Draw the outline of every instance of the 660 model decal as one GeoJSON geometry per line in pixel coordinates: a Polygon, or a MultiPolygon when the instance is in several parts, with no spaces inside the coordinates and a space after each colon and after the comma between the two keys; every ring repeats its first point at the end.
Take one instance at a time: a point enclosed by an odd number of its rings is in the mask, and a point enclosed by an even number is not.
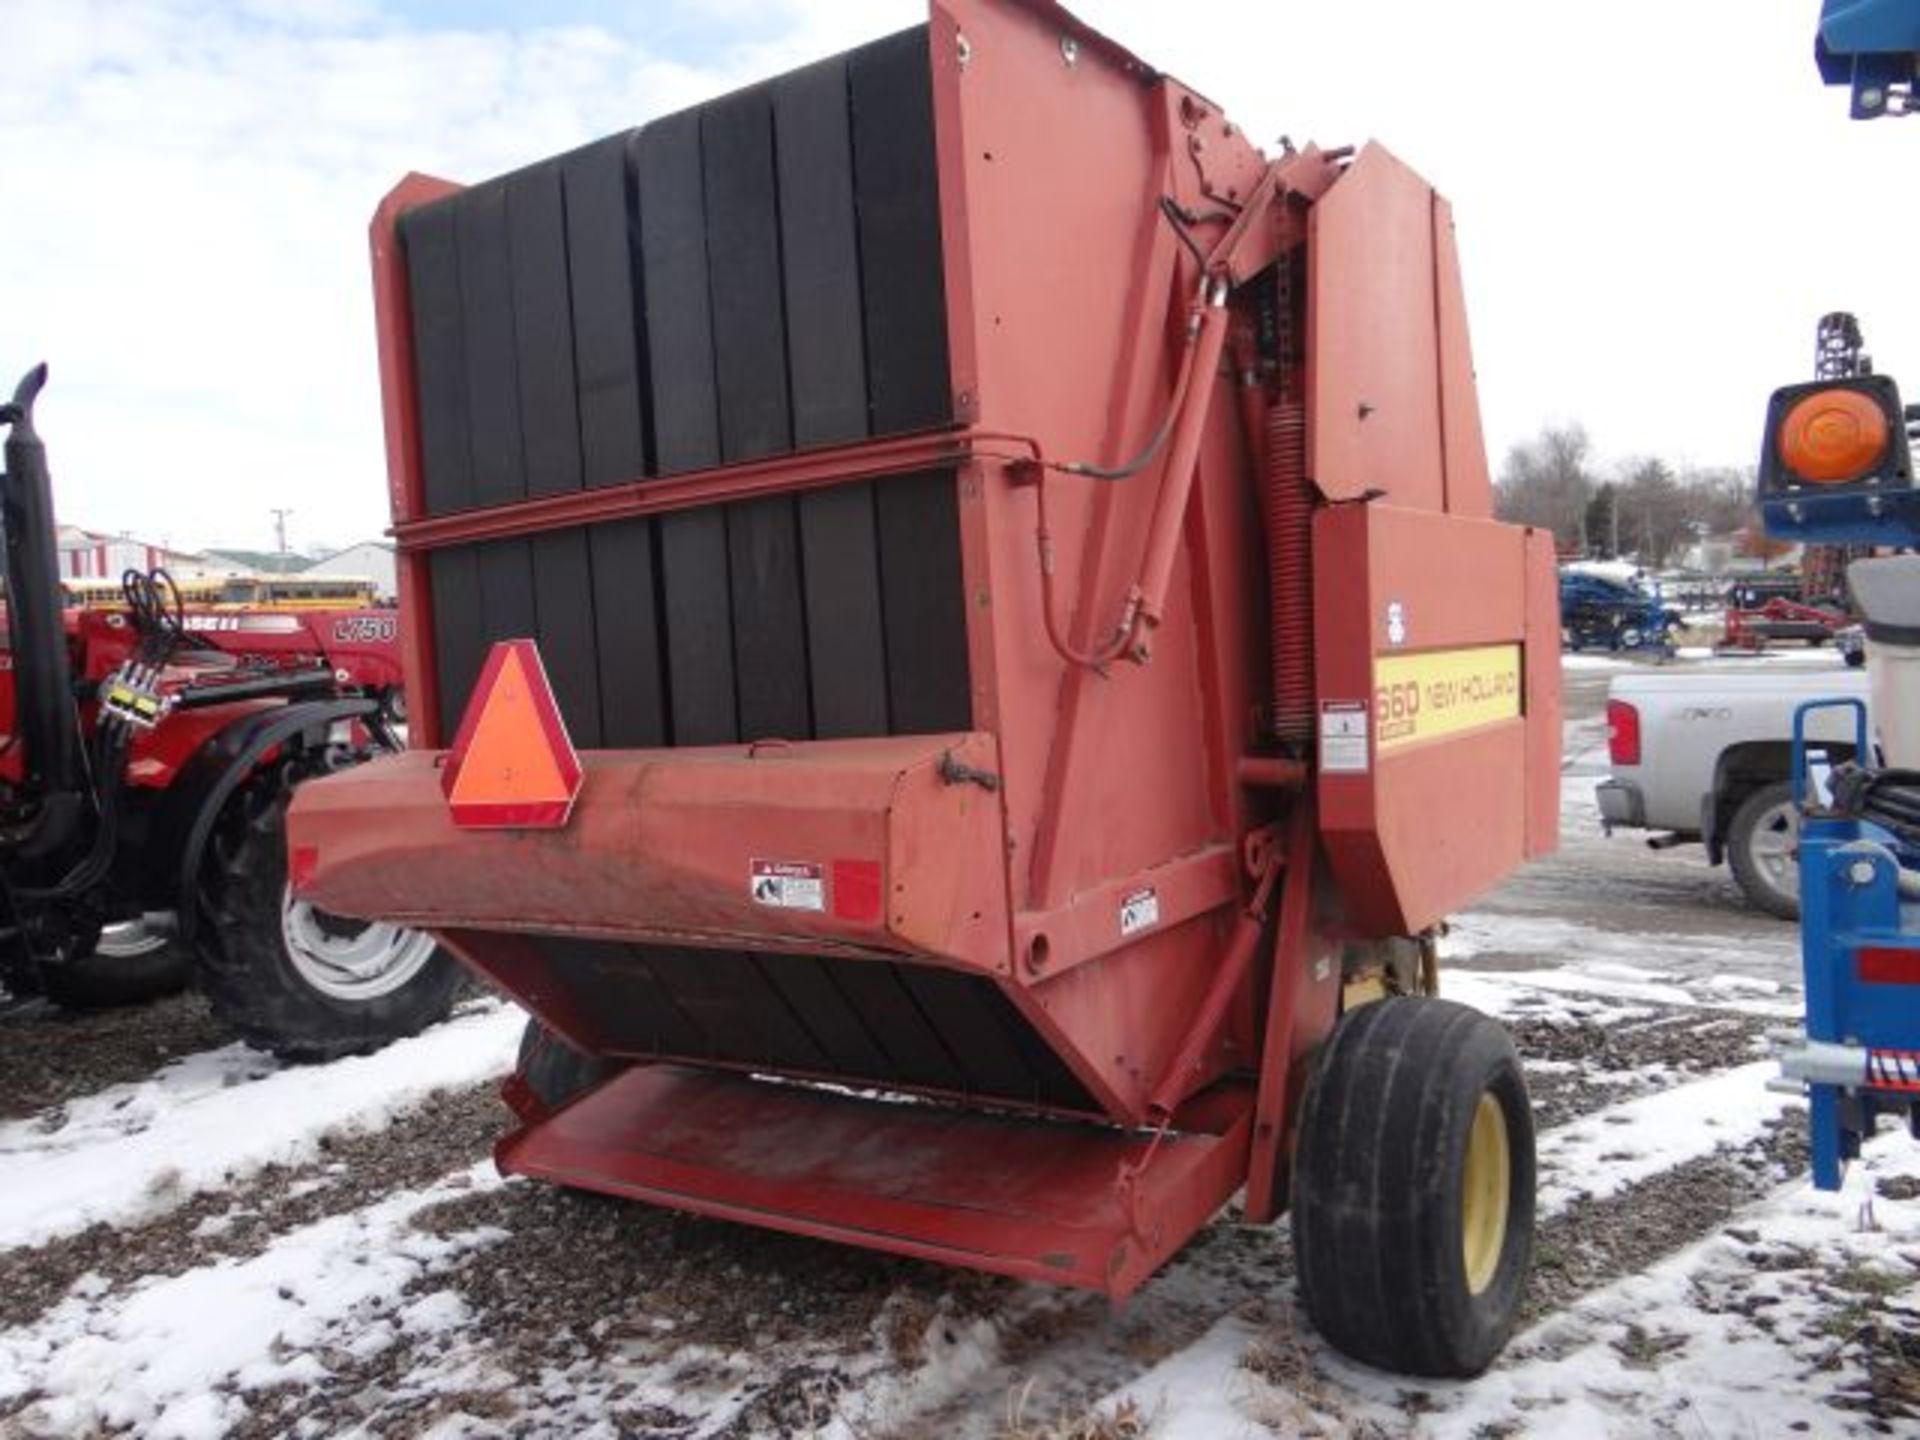
{"type": "Polygon", "coordinates": [[[1460,733],[1516,717],[1521,713],[1522,661],[1519,645],[1504,644],[1407,655],[1380,656],[1376,659],[1374,707],[1378,748],[1388,750],[1404,744],[1460,733]]]}

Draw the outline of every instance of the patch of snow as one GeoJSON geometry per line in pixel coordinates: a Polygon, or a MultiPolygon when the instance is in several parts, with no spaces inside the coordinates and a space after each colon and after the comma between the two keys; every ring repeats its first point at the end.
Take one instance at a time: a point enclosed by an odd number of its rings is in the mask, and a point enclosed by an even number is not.
{"type": "Polygon", "coordinates": [[[400,1311],[397,1317],[400,1327],[410,1332],[428,1334],[445,1334],[463,1327],[471,1319],[471,1312],[464,1299],[454,1291],[440,1291],[419,1298],[400,1311]]]}
{"type": "MultiPolygon", "coordinates": [[[[388,1313],[408,1284],[467,1250],[505,1237],[497,1230],[436,1237],[412,1227],[413,1217],[435,1202],[503,1183],[489,1160],[420,1190],[401,1192],[361,1210],[334,1216],[288,1233],[249,1259],[221,1261],[100,1298],[73,1293],[29,1326],[0,1333],[0,1400],[40,1393],[21,1417],[30,1427],[64,1432],[115,1429],[184,1437],[223,1433],[246,1413],[240,1392],[283,1383],[319,1383],[328,1374],[320,1356],[332,1344],[354,1349],[369,1330],[392,1333],[388,1313]]],[[[449,1318],[440,1296],[431,1296],[398,1312],[433,1322],[449,1318]]]]}
{"type": "MultiPolygon", "coordinates": [[[[1214,1440],[1275,1434],[1398,1435],[1460,1440],[1500,1433],[1559,1440],[1665,1435],[1874,1434],[1885,1427],[1832,1405],[1839,1388],[1865,1380],[1857,1358],[1843,1354],[1831,1325],[1837,1308],[1860,1293],[1848,1274],[1875,1273],[1890,1287],[1906,1286],[1885,1322],[1896,1327],[1912,1315],[1913,1261],[1903,1260],[1920,1242],[1920,1200],[1870,1199],[1875,1178],[1920,1177],[1920,1147],[1896,1134],[1870,1143],[1842,1192],[1828,1196],[1799,1180],[1744,1210],[1712,1237],[1576,1302],[1515,1339],[1490,1372],[1470,1382],[1432,1382],[1385,1374],[1350,1361],[1283,1315],[1280,1342],[1299,1346],[1304,1385],[1278,1388],[1244,1368],[1251,1348],[1273,1346],[1275,1329],[1238,1314],[1219,1321],[1203,1337],[1106,1397],[1097,1408],[1110,1416],[1128,1399],[1153,1418],[1154,1440],[1214,1440]]],[[[1543,1152],[1572,1153],[1571,1127],[1544,1136],[1543,1152]]],[[[1683,1102],[1671,1099],[1672,1114],[1656,1118],[1662,1133],[1679,1127],[1683,1102]]],[[[1668,1164],[1686,1158],[1670,1145],[1668,1164]]]]}
{"type": "Polygon", "coordinates": [[[1776,1061],[1760,1061],[1597,1110],[1539,1137],[1538,1209],[1544,1219],[1582,1198],[1602,1199],[1662,1172],[1711,1154],[1723,1146],[1743,1146],[1759,1138],[1782,1113],[1803,1103],[1800,1099],[1768,1090],[1765,1083],[1780,1073],[1776,1061]]]}
{"type": "Polygon", "coordinates": [[[1228,1440],[1232,1437],[1271,1435],[1272,1431],[1246,1411],[1253,1383],[1241,1362],[1258,1335],[1255,1325],[1236,1314],[1216,1323],[1198,1342],[1166,1358],[1099,1404],[1100,1411],[1111,1416],[1130,1401],[1144,1415],[1155,1418],[1151,1433],[1155,1440],[1228,1440]]]}
{"type": "MultiPolygon", "coordinates": [[[[1452,966],[1485,955],[1538,957],[1544,962],[1564,962],[1567,957],[1579,957],[1578,963],[1482,972],[1488,982],[1609,997],[1644,1003],[1688,1007],[1708,1006],[1758,1014],[1795,1016],[1800,1008],[1797,996],[1775,981],[1760,982],[1744,995],[1723,981],[1732,967],[1749,966],[1763,947],[1784,969],[1796,970],[1797,934],[1785,930],[1777,942],[1742,936],[1666,934],[1604,929],[1555,916],[1470,912],[1455,918],[1440,945],[1443,961],[1452,966]],[[1653,953],[1672,963],[1675,968],[1654,970],[1633,962],[1653,953]],[[1711,983],[1692,980],[1692,971],[1715,977],[1711,983]],[[1693,985],[1712,992],[1703,996],[1693,985]]],[[[1462,973],[1459,969],[1444,969],[1447,984],[1462,973]]]]}
{"type": "MultiPolygon", "coordinates": [[[[957,1394],[1002,1362],[998,1329],[992,1319],[979,1317],[961,1322],[943,1313],[937,1314],[920,1335],[921,1362],[902,1376],[883,1378],[837,1417],[823,1433],[823,1440],[853,1440],[876,1433],[890,1433],[957,1394]]],[[[878,1354],[883,1344],[876,1335],[875,1350],[878,1354]]]]}
{"type": "Polygon", "coordinates": [[[36,1117],[0,1125],[0,1248],[40,1243],[100,1221],[123,1222],[172,1207],[196,1192],[218,1188],[268,1163],[295,1164],[314,1157],[321,1135],[346,1125],[377,1129],[434,1090],[477,1083],[510,1070],[524,1017],[516,1007],[491,1004],[373,1054],[310,1067],[283,1067],[240,1044],[186,1057],[135,1083],[114,1086],[66,1105],[64,1122],[49,1130],[36,1117]]]}
{"type": "Polygon", "coordinates": [[[1681,1433],[1705,1435],[1870,1434],[1885,1427],[1831,1404],[1840,1387],[1863,1381],[1859,1365],[1827,1324],[1851,1295],[1844,1277],[1849,1271],[1885,1274],[1893,1287],[1905,1282],[1910,1317],[1913,1269],[1899,1258],[1920,1241],[1920,1201],[1871,1200],[1872,1226],[1862,1225],[1876,1177],[1920,1177],[1920,1147],[1900,1135],[1889,1135],[1869,1144],[1842,1191],[1825,1195],[1799,1180],[1745,1211],[1713,1237],[1584,1299],[1515,1340],[1506,1359],[1478,1383],[1453,1389],[1449,1409],[1423,1419],[1416,1434],[1463,1438],[1516,1429],[1527,1434],[1617,1436],[1681,1433]]]}

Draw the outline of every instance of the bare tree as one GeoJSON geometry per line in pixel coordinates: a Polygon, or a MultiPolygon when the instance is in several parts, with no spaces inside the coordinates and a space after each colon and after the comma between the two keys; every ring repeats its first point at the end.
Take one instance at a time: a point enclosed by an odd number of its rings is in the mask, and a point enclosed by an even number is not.
{"type": "Polygon", "coordinates": [[[1686,493],[1690,520],[1701,533],[1723,535],[1743,530],[1752,517],[1755,503],[1755,479],[1752,472],[1734,467],[1693,468],[1682,473],[1680,479],[1686,493]]]}
{"type": "Polygon", "coordinates": [[[1755,520],[1754,479],[1751,470],[1734,467],[1694,467],[1678,473],[1665,460],[1650,456],[1628,459],[1602,480],[1592,459],[1590,440],[1581,424],[1545,425],[1534,439],[1516,445],[1509,451],[1496,488],[1496,512],[1500,519],[1551,530],[1560,544],[1578,548],[1583,554],[1630,555],[1649,568],[1669,565],[1696,537],[1744,532],[1755,520]]]}
{"type": "Polygon", "coordinates": [[[1691,526],[1687,493],[1668,466],[1658,458],[1646,458],[1628,463],[1618,490],[1620,544],[1636,553],[1642,566],[1663,567],[1689,537],[1691,526]]]}
{"type": "Polygon", "coordinates": [[[1496,512],[1501,519],[1552,530],[1558,542],[1587,547],[1586,513],[1596,485],[1588,464],[1591,446],[1584,428],[1575,424],[1545,426],[1534,440],[1517,444],[1509,452],[1497,487],[1496,512]]]}

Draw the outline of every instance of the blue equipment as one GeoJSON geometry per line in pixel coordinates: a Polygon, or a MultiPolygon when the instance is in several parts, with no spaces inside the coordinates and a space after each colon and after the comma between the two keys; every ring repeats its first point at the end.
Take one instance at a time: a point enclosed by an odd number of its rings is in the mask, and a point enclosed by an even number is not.
{"type": "Polygon", "coordinates": [[[1659,597],[1632,583],[1583,572],[1563,570],[1559,578],[1563,643],[1568,650],[1599,648],[1613,651],[1641,649],[1672,650],[1671,631],[1682,622],[1680,614],[1664,606],[1659,597]]]}
{"type": "MultiPolygon", "coordinates": [[[[1799,873],[1806,1016],[1804,1035],[1783,1038],[1779,1086],[1809,1097],[1812,1172],[1818,1188],[1834,1190],[1882,1114],[1904,1112],[1911,1132],[1920,1139],[1920,767],[1920,743],[1920,555],[1855,560],[1847,575],[1864,620],[1879,746],[1872,745],[1865,704],[1854,698],[1808,702],[1795,711],[1792,758],[1795,799],[1800,808],[1799,873]],[[1810,785],[1807,716],[1835,706],[1855,712],[1855,761],[1810,785]]],[[[1756,490],[1767,534],[1814,544],[1920,548],[1920,488],[1916,488],[1908,429],[1912,420],[1892,380],[1873,374],[1852,316],[1837,314],[1822,319],[1815,381],[1777,390],[1770,402],[1756,490]]],[[[1823,0],[1815,57],[1824,81],[1851,87],[1853,118],[1914,113],[1920,64],[1920,0],[1823,0]]]]}
{"type": "Polygon", "coordinates": [[[1920,52],[1920,0],[1823,0],[1816,44],[1816,62],[1823,80],[1830,85],[1848,85],[1851,90],[1851,117],[1861,120],[1915,112],[1916,52],[1920,52]]]}
{"type": "Polygon", "coordinates": [[[1809,1101],[1811,1156],[1815,1186],[1833,1191],[1882,1114],[1905,1114],[1910,1132],[1920,1139],[1920,910],[1920,827],[1920,775],[1848,766],[1833,774],[1827,795],[1808,782],[1807,716],[1821,709],[1848,708],[1855,713],[1855,755],[1870,756],[1866,706],[1857,698],[1810,701],[1796,708],[1793,741],[1795,799],[1803,808],[1799,837],[1802,954],[1805,978],[1806,1032],[1783,1045],[1780,1060],[1788,1088],[1804,1088],[1809,1101]]]}

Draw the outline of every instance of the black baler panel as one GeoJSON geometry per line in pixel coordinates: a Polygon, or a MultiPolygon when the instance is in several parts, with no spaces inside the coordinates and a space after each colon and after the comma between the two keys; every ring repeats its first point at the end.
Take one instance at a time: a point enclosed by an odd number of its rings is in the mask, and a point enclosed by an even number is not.
{"type": "Polygon", "coordinates": [[[451,742],[484,658],[487,644],[478,561],[475,546],[463,545],[438,550],[429,556],[430,588],[435,625],[436,681],[439,696],[442,740],[451,742]]]}
{"type": "Polygon", "coordinates": [[[708,285],[714,353],[713,382],[718,400],[721,456],[727,463],[789,452],[794,444],[788,406],[778,204],[775,187],[773,114],[765,87],[742,91],[699,110],[708,285]]]}
{"type": "MultiPolygon", "coordinates": [[[[426,508],[430,515],[678,473],[952,422],[930,89],[925,27],[569,153],[414,211],[401,220],[412,295],[426,508]]],[[[444,550],[430,560],[444,743],[458,722],[487,643],[536,635],[577,743],[624,747],[957,730],[971,723],[954,477],[943,471],[444,550]]]]}
{"type": "Polygon", "coordinates": [[[537,629],[534,582],[529,540],[518,537],[485,542],[476,546],[485,630],[489,640],[535,637],[537,629]]]}
{"type": "Polygon", "coordinates": [[[461,311],[459,269],[452,200],[422,206],[401,216],[398,229],[407,258],[425,507],[430,515],[468,507],[472,502],[472,479],[465,376],[465,337],[461,311]]]}
{"type": "Polygon", "coordinates": [[[887,700],[887,673],[872,483],[862,482],[804,494],[798,497],[807,648],[814,734],[819,738],[854,738],[891,732],[887,700]]]}
{"type": "Polygon", "coordinates": [[[598,524],[587,532],[591,559],[596,652],[600,694],[602,744],[612,748],[651,748],[668,744],[669,734],[662,665],[653,521],[643,518],[598,524]]]}
{"type": "Polygon", "coordinates": [[[944,274],[927,31],[923,26],[865,47],[849,55],[853,155],[862,263],[871,424],[877,434],[943,425],[953,418],[945,308],[944,274]]]}
{"type": "Polygon", "coordinates": [[[793,443],[800,449],[861,439],[868,431],[861,281],[848,114],[847,65],[841,56],[781,78],[773,87],[774,131],[778,170],[780,256],[785,278],[787,364],[792,402],[793,443]]]}
{"type": "Polygon", "coordinates": [[[647,376],[638,329],[640,306],[636,288],[635,245],[631,229],[626,136],[614,136],[569,154],[557,162],[561,172],[583,475],[588,488],[623,483],[640,477],[646,469],[646,418],[647,376]]]}
{"type": "MultiPolygon", "coordinates": [[[[778,206],[775,179],[773,110],[766,86],[737,93],[700,109],[709,293],[722,459],[731,462],[755,459],[791,450],[778,206]]],[[[793,497],[779,496],[726,507],[730,609],[738,737],[800,737],[811,732],[798,539],[793,497]]]]}
{"type": "Polygon", "coordinates": [[[665,514],[658,519],[672,743],[679,745],[728,743],[739,739],[732,655],[732,630],[726,518],[720,506],[665,514]]]}
{"type": "MultiPolygon", "coordinates": [[[[647,342],[652,383],[654,460],[659,474],[712,467],[722,461],[709,284],[700,112],[694,109],[653,123],[640,132],[631,150],[637,186],[647,342]]],[[[673,738],[676,744],[724,743],[738,738],[732,655],[732,629],[725,518],[718,508],[667,515],[660,519],[661,583],[673,738]]]]}
{"type": "Polygon", "coordinates": [[[1092,1099],[997,987],[981,977],[885,961],[670,947],[540,936],[529,937],[555,971],[557,981],[590,1024],[597,1044],[618,1056],[720,1061],[759,1069],[830,1074],[845,1081],[941,1090],[1066,1109],[1095,1110],[1092,1099]]]}
{"type": "Polygon", "coordinates": [[[876,485],[879,551],[886,638],[886,657],[892,725],[897,733],[926,733],[968,727],[971,713],[964,594],[954,477],[950,471],[931,471],[889,479],[876,485]]]}
{"type": "MultiPolygon", "coordinates": [[[[513,318],[526,493],[535,496],[577,490],[582,484],[581,433],[576,406],[577,383],[560,166],[550,163],[520,171],[506,180],[508,240],[512,274],[513,318]]],[[[637,459],[628,477],[638,473],[637,459]]]]}
{"type": "MultiPolygon", "coordinates": [[[[785,77],[773,88],[780,205],[780,236],[788,321],[786,335],[795,443],[802,448],[855,440],[867,434],[867,391],[858,234],[854,197],[846,59],[839,56],[785,77]]],[[[823,738],[857,737],[887,732],[886,669],[872,485],[864,482],[798,496],[799,532],[814,733],[823,738]]]]}
{"type": "Polygon", "coordinates": [[[534,632],[543,663],[571,738],[580,748],[599,748],[603,745],[598,657],[594,627],[595,609],[587,533],[578,528],[538,534],[529,538],[533,583],[534,632]]]}
{"type": "Polygon", "coordinates": [[[740,738],[800,738],[813,733],[809,700],[808,658],[801,598],[802,582],[794,496],[778,495],[728,506],[727,518],[735,674],[740,738]]]}
{"type": "Polygon", "coordinates": [[[637,186],[647,348],[652,397],[654,469],[659,475],[706,468],[721,462],[708,273],[707,242],[699,111],[694,109],[656,121],[638,133],[632,144],[631,162],[637,186]]]}
{"type": "Polygon", "coordinates": [[[495,181],[469,190],[455,200],[455,230],[459,259],[474,504],[488,507],[525,498],[525,465],[521,439],[513,308],[512,270],[508,244],[505,182],[495,181]]]}

